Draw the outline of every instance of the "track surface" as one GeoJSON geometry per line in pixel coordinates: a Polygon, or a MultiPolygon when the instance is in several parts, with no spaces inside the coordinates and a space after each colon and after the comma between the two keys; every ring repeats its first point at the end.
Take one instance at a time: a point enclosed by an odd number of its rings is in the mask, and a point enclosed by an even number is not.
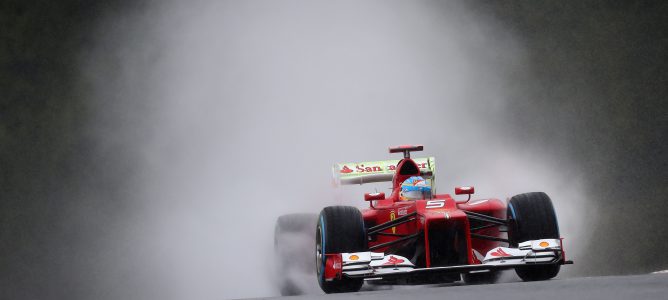
{"type": "MultiPolygon", "coordinates": [[[[601,299],[609,300],[614,299],[632,300],[655,299],[668,299],[668,274],[651,274],[647,275],[594,277],[559,279],[539,282],[518,282],[471,286],[461,285],[439,286],[401,287],[396,289],[345,294],[319,295],[309,295],[293,297],[283,299],[357,299],[361,300],[366,299],[390,300],[399,299],[457,299],[496,300],[502,299],[523,300],[537,300],[590,299],[594,300],[601,299]]],[[[282,299],[278,297],[268,299],[282,299]]]]}

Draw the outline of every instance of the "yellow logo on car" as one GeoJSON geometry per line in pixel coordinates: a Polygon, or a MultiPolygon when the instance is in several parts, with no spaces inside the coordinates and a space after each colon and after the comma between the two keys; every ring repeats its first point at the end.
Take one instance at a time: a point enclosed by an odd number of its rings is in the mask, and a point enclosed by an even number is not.
{"type": "MultiPolygon", "coordinates": [[[[390,213],[390,221],[395,220],[395,212],[393,209],[390,213]]],[[[391,230],[392,228],[392,233],[395,234],[396,234],[396,227],[392,227],[391,230]]]]}

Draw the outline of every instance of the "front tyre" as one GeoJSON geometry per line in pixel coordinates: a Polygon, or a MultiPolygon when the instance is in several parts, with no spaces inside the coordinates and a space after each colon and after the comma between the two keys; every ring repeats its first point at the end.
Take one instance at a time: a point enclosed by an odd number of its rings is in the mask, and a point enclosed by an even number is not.
{"type": "Polygon", "coordinates": [[[363,218],[361,213],[356,207],[342,206],[331,206],[323,209],[319,215],[316,233],[316,269],[318,281],[321,288],[325,293],[335,293],[354,292],[359,291],[363,283],[362,279],[345,278],[328,281],[324,280],[324,271],[326,263],[326,254],[358,252],[366,251],[367,247],[366,234],[363,218]]]}
{"type": "MultiPolygon", "coordinates": [[[[535,192],[516,195],[508,201],[507,211],[509,224],[508,233],[509,241],[511,247],[517,247],[519,243],[530,240],[543,239],[559,239],[560,237],[556,215],[551,200],[548,195],[542,192],[535,192]]],[[[558,273],[560,269],[560,265],[542,265],[540,266],[525,266],[516,268],[516,273],[522,280],[527,281],[547,280],[555,277],[558,273]]]]}

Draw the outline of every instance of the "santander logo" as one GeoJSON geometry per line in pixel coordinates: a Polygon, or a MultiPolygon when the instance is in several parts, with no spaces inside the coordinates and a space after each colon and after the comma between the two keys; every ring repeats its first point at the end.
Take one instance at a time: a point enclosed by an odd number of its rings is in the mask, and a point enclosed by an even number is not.
{"type": "Polygon", "coordinates": [[[506,257],[511,256],[511,255],[507,253],[500,248],[497,249],[497,250],[489,254],[492,256],[501,257],[506,257]]]}
{"type": "Polygon", "coordinates": [[[391,256],[390,257],[387,262],[382,265],[394,265],[399,264],[404,262],[404,260],[402,259],[398,259],[397,257],[391,256]]]}
{"type": "MultiPolygon", "coordinates": [[[[393,164],[386,165],[381,163],[381,164],[370,165],[360,164],[356,164],[353,169],[345,165],[340,169],[340,173],[348,174],[353,172],[358,173],[373,173],[386,172],[395,171],[397,166],[393,164]]],[[[427,163],[416,163],[419,169],[427,169],[427,163]]]]}

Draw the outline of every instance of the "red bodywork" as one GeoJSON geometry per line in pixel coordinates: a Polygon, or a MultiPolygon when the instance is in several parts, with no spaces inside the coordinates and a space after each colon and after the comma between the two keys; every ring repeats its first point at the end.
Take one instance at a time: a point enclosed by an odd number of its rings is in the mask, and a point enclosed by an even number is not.
{"type": "Polygon", "coordinates": [[[486,226],[481,222],[469,218],[464,211],[482,214],[504,220],[506,219],[506,204],[498,199],[456,200],[449,194],[435,194],[431,198],[423,200],[403,201],[399,199],[400,187],[403,181],[412,176],[419,176],[420,172],[412,159],[406,158],[399,163],[393,182],[393,192],[385,199],[370,202],[371,208],[362,210],[365,225],[368,229],[401,218],[409,221],[369,234],[369,251],[398,254],[408,258],[418,267],[433,267],[481,264],[479,257],[483,256],[490,250],[501,245],[502,242],[486,239],[472,238],[471,233],[506,240],[506,233],[499,230],[499,226],[486,226]]]}

